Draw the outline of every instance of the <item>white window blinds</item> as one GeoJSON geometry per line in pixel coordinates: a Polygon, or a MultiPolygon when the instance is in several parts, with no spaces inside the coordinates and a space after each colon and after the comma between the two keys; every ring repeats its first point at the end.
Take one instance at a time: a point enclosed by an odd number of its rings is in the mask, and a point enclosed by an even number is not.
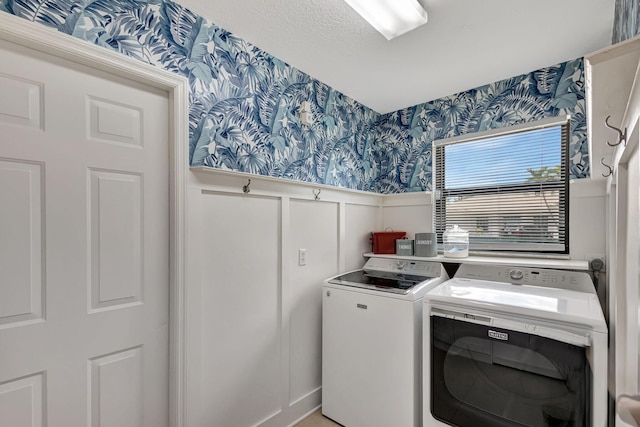
{"type": "Polygon", "coordinates": [[[531,252],[568,253],[568,194],[569,190],[568,157],[569,119],[555,119],[529,124],[525,129],[521,126],[434,142],[435,154],[435,213],[434,223],[438,238],[442,243],[442,233],[456,224],[469,232],[471,250],[489,250],[531,252]]]}

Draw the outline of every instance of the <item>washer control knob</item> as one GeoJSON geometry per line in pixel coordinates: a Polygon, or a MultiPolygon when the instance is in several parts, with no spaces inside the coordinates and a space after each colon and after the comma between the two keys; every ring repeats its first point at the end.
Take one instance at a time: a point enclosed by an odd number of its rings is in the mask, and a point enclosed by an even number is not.
{"type": "Polygon", "coordinates": [[[522,270],[516,269],[512,269],[514,270],[510,270],[509,275],[511,279],[516,280],[521,280],[524,276],[524,274],[522,270]]]}
{"type": "Polygon", "coordinates": [[[397,268],[395,269],[401,270],[405,267],[406,263],[407,262],[401,261],[396,261],[395,267],[397,268]]]}

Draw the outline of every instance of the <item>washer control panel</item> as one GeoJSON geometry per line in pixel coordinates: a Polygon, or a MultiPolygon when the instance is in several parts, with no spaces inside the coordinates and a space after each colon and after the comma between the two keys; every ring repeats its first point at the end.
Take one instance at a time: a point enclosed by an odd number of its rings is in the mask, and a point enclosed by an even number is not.
{"type": "Polygon", "coordinates": [[[509,273],[511,279],[515,280],[519,280],[523,279],[524,275],[523,271],[519,269],[511,269],[509,273]]]}
{"type": "Polygon", "coordinates": [[[433,262],[417,260],[402,259],[380,258],[371,257],[366,263],[363,268],[365,270],[372,270],[390,272],[401,273],[427,277],[439,277],[441,274],[441,264],[437,262],[433,262]]]}

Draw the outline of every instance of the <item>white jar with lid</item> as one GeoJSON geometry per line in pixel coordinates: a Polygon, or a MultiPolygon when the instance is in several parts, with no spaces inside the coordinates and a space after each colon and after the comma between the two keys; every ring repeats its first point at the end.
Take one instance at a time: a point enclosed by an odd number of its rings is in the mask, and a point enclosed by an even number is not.
{"type": "Polygon", "coordinates": [[[443,252],[445,257],[460,258],[468,257],[469,251],[469,232],[458,227],[458,225],[453,225],[452,229],[446,230],[443,234],[443,252]]]}

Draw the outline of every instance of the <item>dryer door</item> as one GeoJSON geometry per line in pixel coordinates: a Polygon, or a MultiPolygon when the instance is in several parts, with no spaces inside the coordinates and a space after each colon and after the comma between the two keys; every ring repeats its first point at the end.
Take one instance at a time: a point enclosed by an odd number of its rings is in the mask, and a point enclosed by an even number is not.
{"type": "Polygon", "coordinates": [[[549,338],[445,317],[431,316],[431,413],[434,418],[450,425],[462,427],[493,426],[589,426],[590,369],[585,348],[549,338]]]}

